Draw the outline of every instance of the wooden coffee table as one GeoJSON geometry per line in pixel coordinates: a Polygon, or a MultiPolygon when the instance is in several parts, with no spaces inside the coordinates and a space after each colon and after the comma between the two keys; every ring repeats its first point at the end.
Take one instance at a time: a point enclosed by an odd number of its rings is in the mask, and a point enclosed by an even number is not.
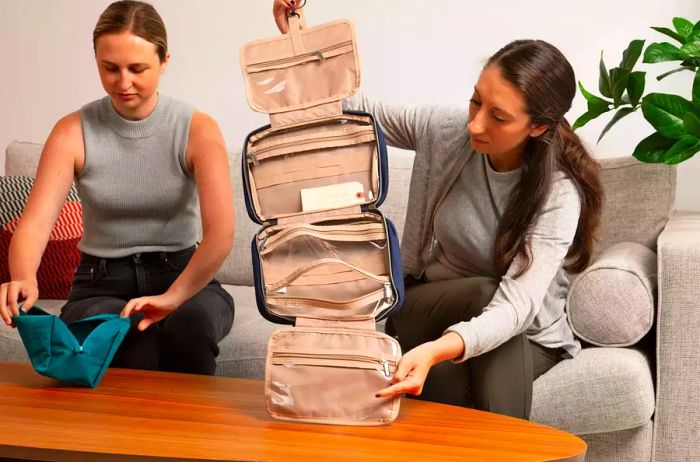
{"type": "Polygon", "coordinates": [[[260,381],[119,369],[110,369],[96,389],[70,387],[38,375],[26,364],[0,362],[0,458],[67,461],[128,461],[217,460],[234,461],[361,460],[384,461],[583,461],[586,447],[584,442],[571,434],[545,426],[485,412],[407,399],[402,400],[400,416],[392,425],[377,427],[353,427],[288,423],[272,420],[265,411],[263,385],[260,381]]]}

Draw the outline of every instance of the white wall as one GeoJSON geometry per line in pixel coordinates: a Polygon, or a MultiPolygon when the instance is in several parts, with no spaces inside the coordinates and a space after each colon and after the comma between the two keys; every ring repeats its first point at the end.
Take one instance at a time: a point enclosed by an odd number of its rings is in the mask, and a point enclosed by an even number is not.
{"type": "MultiPolygon", "coordinates": [[[[456,0],[307,0],[307,20],[310,25],[346,16],[356,23],[362,64],[363,91],[370,96],[397,103],[466,103],[484,60],[508,41],[518,38],[542,38],[558,46],[570,60],[578,76],[589,89],[597,90],[599,50],[604,49],[611,68],[619,62],[622,51],[633,37],[663,42],[663,36],[649,29],[649,25],[670,26],[673,15],[700,20],[700,0],[590,0],[586,2],[492,0],[487,2],[456,0]]],[[[0,150],[13,139],[43,142],[57,118],[102,95],[92,53],[91,33],[98,16],[110,1],[98,0],[0,0],[0,150]]],[[[267,118],[248,109],[238,61],[238,51],[245,42],[277,33],[271,14],[271,0],[157,0],[153,2],[167,24],[172,60],[160,88],[165,93],[190,102],[219,121],[229,147],[238,150],[247,132],[266,122],[267,118]]],[[[639,113],[622,120],[598,146],[594,142],[610,116],[604,116],[578,131],[598,158],[629,155],[639,140],[653,131],[639,113]]],[[[700,210],[700,153],[680,166],[677,208],[700,210]]],[[[690,95],[691,73],[671,76],[659,84],[648,78],[648,88],[690,95]]],[[[585,110],[585,101],[578,95],[568,116],[571,122],[585,110]]],[[[663,71],[660,65],[646,66],[654,76],[663,71]]]]}

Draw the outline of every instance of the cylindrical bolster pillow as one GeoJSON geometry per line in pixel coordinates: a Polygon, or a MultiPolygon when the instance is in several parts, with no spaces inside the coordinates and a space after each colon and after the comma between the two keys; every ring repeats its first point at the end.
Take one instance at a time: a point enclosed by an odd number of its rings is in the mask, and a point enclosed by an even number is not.
{"type": "Polygon", "coordinates": [[[637,243],[623,242],[610,247],[600,254],[594,263],[581,273],[571,284],[567,299],[568,321],[574,333],[581,339],[594,345],[608,347],[622,347],[636,344],[653,326],[657,272],[657,257],[650,249],[637,243]]]}

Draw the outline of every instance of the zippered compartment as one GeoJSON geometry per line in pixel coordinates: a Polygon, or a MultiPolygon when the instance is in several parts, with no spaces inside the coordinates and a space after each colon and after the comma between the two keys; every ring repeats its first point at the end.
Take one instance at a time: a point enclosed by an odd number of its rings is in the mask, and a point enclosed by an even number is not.
{"type": "Polygon", "coordinates": [[[377,141],[373,126],[352,126],[340,127],[334,130],[322,131],[308,135],[294,135],[283,138],[279,137],[269,140],[264,140],[249,147],[247,154],[249,162],[256,164],[265,159],[282,155],[298,153],[320,149],[355,145],[365,143],[371,143],[377,141]]]}
{"type": "Polygon", "coordinates": [[[400,348],[396,340],[379,332],[337,328],[307,328],[299,327],[283,329],[273,332],[269,342],[265,381],[268,411],[275,417],[297,420],[323,421],[341,423],[377,424],[390,422],[398,415],[399,398],[376,398],[376,392],[389,385],[400,357],[400,348]]]}
{"type": "Polygon", "coordinates": [[[309,224],[285,224],[265,226],[252,240],[251,251],[253,260],[256,300],[260,313],[272,323],[292,323],[297,316],[321,319],[340,320],[382,319],[400,307],[403,299],[403,279],[396,232],[392,224],[377,211],[343,215],[309,224]],[[296,269],[308,265],[315,259],[336,255],[375,274],[380,274],[387,277],[387,282],[382,284],[348,268],[330,265],[308,272],[289,286],[274,291],[266,290],[272,282],[278,281],[296,269]],[[287,240],[284,236],[292,236],[297,228],[309,228],[313,230],[321,228],[344,229],[357,225],[362,228],[380,224],[386,229],[383,241],[369,241],[361,242],[330,239],[326,240],[314,235],[297,234],[287,240]],[[329,272],[344,274],[344,282],[333,284],[325,283],[329,272]],[[267,242],[273,242],[279,234],[285,241],[268,253],[267,242]],[[380,268],[374,266],[381,263],[380,268]]]}
{"type": "Polygon", "coordinates": [[[360,369],[380,372],[389,380],[396,369],[396,361],[392,359],[378,358],[359,351],[339,351],[337,350],[324,352],[312,351],[272,351],[271,362],[275,366],[324,367],[334,367],[350,369],[360,369]]]}
{"type": "Polygon", "coordinates": [[[281,316],[304,316],[325,319],[362,319],[374,317],[392,306],[397,297],[392,272],[387,227],[381,216],[375,213],[366,213],[310,224],[296,224],[272,226],[260,232],[257,238],[258,247],[253,256],[259,259],[262,273],[262,285],[266,305],[273,314],[281,316]]]}
{"type": "Polygon", "coordinates": [[[313,237],[329,241],[367,242],[386,241],[386,229],[379,223],[375,223],[370,225],[344,226],[331,226],[325,227],[306,224],[301,224],[287,229],[274,235],[267,235],[261,242],[259,247],[260,255],[264,256],[293,239],[304,236],[313,237]]]}
{"type": "MultiPolygon", "coordinates": [[[[327,205],[329,209],[372,204],[381,195],[380,184],[380,163],[375,126],[370,118],[359,121],[354,117],[332,121],[327,124],[310,127],[303,126],[281,132],[270,130],[251,137],[246,145],[245,171],[255,212],[263,221],[326,209],[325,205],[316,205],[314,201],[307,203],[305,208],[302,199],[302,190],[324,187],[338,188],[340,184],[348,183],[346,192],[327,205]]],[[[324,193],[308,191],[308,198],[324,193]]]]}
{"type": "Polygon", "coordinates": [[[271,114],[295,111],[342,100],[351,95],[360,87],[360,69],[355,43],[355,34],[352,22],[345,20],[339,20],[312,27],[292,31],[288,34],[247,43],[241,50],[240,59],[247,89],[249,103],[254,110],[271,114]]]}
{"type": "Polygon", "coordinates": [[[330,58],[347,53],[353,53],[353,42],[348,40],[348,41],[327,46],[318,50],[297,55],[254,63],[251,63],[246,66],[246,72],[252,74],[271,70],[282,69],[314,61],[324,61],[330,58]]]}

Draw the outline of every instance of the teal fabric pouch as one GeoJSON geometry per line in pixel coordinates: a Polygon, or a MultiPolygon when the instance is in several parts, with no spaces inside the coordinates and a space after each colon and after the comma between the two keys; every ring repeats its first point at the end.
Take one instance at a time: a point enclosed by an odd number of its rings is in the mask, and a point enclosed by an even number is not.
{"type": "Polygon", "coordinates": [[[32,307],[27,313],[20,309],[20,315],[13,318],[33,367],[37,373],[59,380],[95,388],[102,378],[113,357],[130,328],[130,318],[120,318],[115,314],[98,315],[66,324],[59,317],[49,314],[37,307],[32,307]]]}

